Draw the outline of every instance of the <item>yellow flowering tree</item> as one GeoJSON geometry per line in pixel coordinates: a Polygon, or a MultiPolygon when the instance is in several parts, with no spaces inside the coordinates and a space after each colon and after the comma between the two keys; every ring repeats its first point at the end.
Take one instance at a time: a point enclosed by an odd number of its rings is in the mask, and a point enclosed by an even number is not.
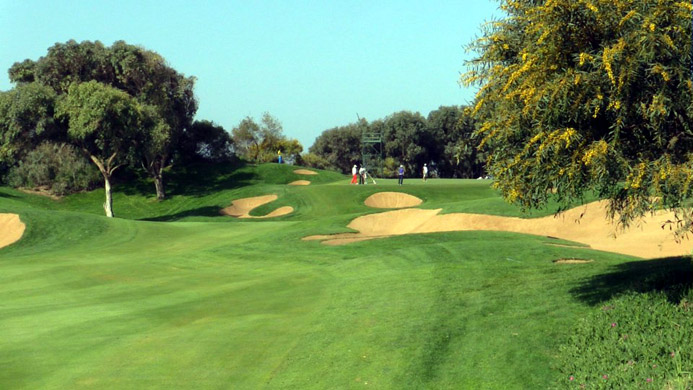
{"type": "Polygon", "coordinates": [[[461,83],[480,87],[471,113],[480,125],[477,131],[490,151],[487,169],[496,179],[495,184],[507,200],[528,208],[541,207],[553,196],[565,207],[589,189],[610,200],[610,211],[624,224],[657,206],[678,209],[691,194],[693,177],[693,86],[691,82],[691,2],[666,0],[500,0],[506,17],[483,25],[483,35],[470,46],[478,57],[469,62],[461,83]]]}

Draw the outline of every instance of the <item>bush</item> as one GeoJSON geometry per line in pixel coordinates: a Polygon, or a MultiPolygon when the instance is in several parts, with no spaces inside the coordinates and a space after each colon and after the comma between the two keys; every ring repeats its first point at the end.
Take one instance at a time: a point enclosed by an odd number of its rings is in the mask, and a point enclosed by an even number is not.
{"type": "Polygon", "coordinates": [[[663,292],[632,293],[611,300],[597,311],[579,322],[568,342],[560,348],[559,369],[562,374],[558,388],[591,389],[693,389],[693,290],[689,290],[679,304],[671,303],[663,292]]]}
{"type": "Polygon", "coordinates": [[[307,153],[302,155],[301,156],[302,164],[307,167],[325,170],[328,169],[334,169],[330,162],[324,158],[316,154],[312,153],[307,153]]]}
{"type": "Polygon", "coordinates": [[[93,188],[100,182],[100,176],[97,169],[73,146],[66,144],[58,144],[45,142],[30,152],[15,166],[10,169],[7,178],[8,184],[14,187],[39,188],[45,188],[55,195],[63,195],[93,188]]]}

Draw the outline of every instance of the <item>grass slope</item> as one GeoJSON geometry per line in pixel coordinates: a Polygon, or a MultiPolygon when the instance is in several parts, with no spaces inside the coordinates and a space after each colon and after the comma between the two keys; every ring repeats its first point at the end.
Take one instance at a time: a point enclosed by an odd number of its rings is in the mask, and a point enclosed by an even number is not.
{"type": "MultiPolygon", "coordinates": [[[[595,306],[627,289],[627,284],[603,283],[605,274],[613,281],[638,279],[649,272],[645,261],[587,249],[549,246],[547,238],[506,233],[477,232],[412,235],[335,247],[300,241],[302,236],[342,231],[353,217],[374,211],[362,203],[372,193],[385,190],[406,191],[425,200],[423,207],[511,215],[521,214],[503,203],[483,181],[430,181],[397,187],[394,181],[383,180],[376,186],[349,186],[347,177],[327,172],[308,177],[312,185],[297,188],[284,184],[298,179],[290,167],[272,164],[202,172],[195,170],[172,177],[170,200],[155,202],[146,185],[116,188],[115,211],[122,218],[108,219],[101,216],[102,191],[75,195],[56,202],[4,188],[0,189],[0,212],[18,212],[28,228],[23,239],[0,252],[0,389],[130,389],[135,388],[338,389],[506,389],[549,388],[559,379],[555,364],[559,344],[568,337],[572,326],[595,306]],[[295,213],[270,221],[241,221],[219,215],[217,211],[239,197],[279,193],[279,200],[256,211],[261,214],[283,205],[293,205],[295,213]],[[563,257],[593,258],[590,264],[558,265],[551,261],[563,257]]],[[[677,268],[685,273],[687,260],[678,261],[677,268]]]]}

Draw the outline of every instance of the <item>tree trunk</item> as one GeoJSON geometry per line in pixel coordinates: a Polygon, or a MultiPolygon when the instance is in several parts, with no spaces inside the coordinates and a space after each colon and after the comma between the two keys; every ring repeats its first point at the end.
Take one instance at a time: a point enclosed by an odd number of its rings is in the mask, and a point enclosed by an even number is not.
{"type": "Polygon", "coordinates": [[[163,181],[163,176],[161,173],[157,173],[154,177],[155,187],[156,188],[157,200],[161,200],[165,199],[165,191],[163,181]]]}
{"type": "Polygon", "coordinates": [[[113,205],[112,196],[112,192],[109,175],[103,174],[104,179],[104,183],[106,200],[103,206],[106,213],[106,216],[110,218],[114,217],[112,205],[113,205]]]}

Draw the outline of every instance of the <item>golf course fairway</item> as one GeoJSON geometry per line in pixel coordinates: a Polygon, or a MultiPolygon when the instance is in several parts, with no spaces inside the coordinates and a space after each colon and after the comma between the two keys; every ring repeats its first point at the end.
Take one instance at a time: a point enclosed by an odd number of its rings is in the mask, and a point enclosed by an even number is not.
{"type": "Polygon", "coordinates": [[[365,200],[378,192],[401,192],[421,200],[420,210],[527,218],[553,215],[549,209],[526,215],[503,201],[486,180],[431,180],[398,187],[395,179],[378,179],[378,185],[352,186],[346,176],[313,169],[311,176],[290,166],[268,164],[223,168],[203,183],[173,179],[169,199],[156,203],[153,193],[116,186],[114,200],[115,219],[101,216],[102,189],[54,200],[0,186],[0,213],[18,215],[25,227],[18,240],[0,249],[0,389],[549,389],[560,380],[555,358],[577,321],[619,292],[616,287],[596,284],[601,276],[662,260],[595,250],[585,244],[539,234],[469,230],[405,234],[334,246],[302,239],[309,236],[356,233],[346,226],[358,218],[387,211],[366,206],[365,200]],[[283,207],[292,207],[291,213],[268,218],[239,218],[220,212],[238,200],[271,195],[272,200],[241,211],[248,217],[266,216],[283,207]],[[560,263],[557,259],[586,259],[590,262],[560,263]],[[308,178],[311,185],[287,185],[308,178]]]}

